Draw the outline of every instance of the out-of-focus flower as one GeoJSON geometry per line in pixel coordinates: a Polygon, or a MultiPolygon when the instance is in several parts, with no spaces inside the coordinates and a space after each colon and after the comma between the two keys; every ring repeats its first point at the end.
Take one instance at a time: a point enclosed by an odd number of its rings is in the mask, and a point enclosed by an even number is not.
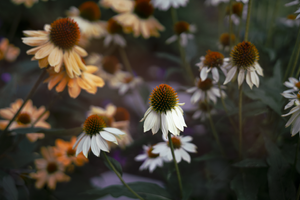
{"type": "Polygon", "coordinates": [[[222,70],[225,75],[227,73],[225,68],[223,67],[226,66],[228,64],[229,58],[224,58],[223,54],[219,53],[220,52],[215,52],[208,50],[206,56],[204,57],[200,57],[200,63],[198,63],[195,65],[199,67],[200,75],[200,77],[202,81],[206,80],[207,77],[209,72],[210,72],[211,70],[214,81],[218,82],[219,80],[219,69],[222,70]]]}
{"type": "Polygon", "coordinates": [[[292,1],[288,3],[285,4],[286,7],[297,5],[300,3],[299,0],[296,0],[292,1]]]}
{"type": "Polygon", "coordinates": [[[24,34],[29,37],[22,38],[23,42],[24,43],[30,46],[38,46],[34,48],[27,51],[27,55],[34,55],[33,60],[39,60],[39,67],[42,68],[46,67],[49,65],[54,68],[54,71],[58,73],[60,71],[63,64],[64,63],[68,77],[73,78],[81,74],[81,70],[85,72],[86,68],[81,59],[81,57],[87,56],[87,52],[83,49],[76,45],[80,38],[80,31],[78,25],[74,20],[67,18],[62,18],[55,21],[51,25],[45,25],[45,31],[24,31],[24,34]]]}
{"type": "Polygon", "coordinates": [[[174,89],[170,86],[166,84],[161,84],[153,90],[150,96],[150,106],[144,115],[141,121],[145,120],[144,125],[144,132],[148,131],[151,129],[153,134],[157,133],[160,128],[163,134],[164,138],[167,138],[169,130],[173,135],[179,135],[181,130],[182,132],[185,126],[186,127],[185,121],[183,117],[183,111],[180,106],[185,104],[179,102],[177,94],[174,89]]]}
{"type": "Polygon", "coordinates": [[[253,85],[255,85],[259,88],[259,79],[258,75],[263,76],[263,71],[259,64],[258,63],[259,58],[259,54],[256,48],[251,42],[247,42],[243,41],[235,46],[233,50],[231,51],[230,56],[229,64],[225,67],[229,70],[226,76],[226,80],[225,80],[224,84],[226,84],[230,81],[237,75],[238,75],[238,86],[240,87],[242,84],[246,75],[246,80],[247,84],[248,84],[252,90],[253,85]]]}
{"type": "Polygon", "coordinates": [[[159,9],[162,10],[167,10],[171,7],[178,8],[181,6],[181,7],[185,7],[189,0],[151,0],[152,3],[154,7],[159,9]]]}
{"type": "Polygon", "coordinates": [[[133,36],[137,37],[141,35],[146,39],[152,36],[157,37],[161,36],[160,35],[158,31],[163,31],[165,28],[155,19],[153,15],[154,9],[150,1],[151,0],[135,0],[137,1],[133,1],[134,5],[130,11],[128,12],[122,13],[114,17],[114,19],[124,27],[124,32],[129,33],[133,32],[133,36]]]}
{"type": "MultiPolygon", "coordinates": [[[[108,127],[111,127],[119,129],[127,134],[121,135],[120,138],[117,138],[118,143],[121,148],[126,148],[126,146],[130,145],[133,141],[129,130],[130,124],[130,115],[128,111],[125,108],[121,107],[117,107],[112,104],[108,104],[105,109],[95,106],[90,106],[90,110],[87,112],[88,116],[95,114],[102,117],[108,127]]],[[[108,143],[110,147],[115,147],[117,146],[110,142],[108,143]]]]}
{"type": "Polygon", "coordinates": [[[76,142],[73,147],[74,149],[77,145],[76,153],[76,157],[80,152],[83,152],[84,156],[87,157],[90,147],[94,155],[99,157],[100,155],[101,150],[107,152],[109,152],[109,147],[106,141],[112,142],[116,144],[118,144],[116,137],[120,137],[120,135],[124,135],[125,133],[116,128],[108,127],[107,126],[104,120],[101,116],[95,115],[90,115],[86,120],[83,125],[83,130],[84,132],[80,134],[76,142]]]}
{"type": "Polygon", "coordinates": [[[61,139],[56,139],[55,144],[57,145],[53,148],[54,154],[59,162],[61,162],[64,166],[68,166],[72,164],[73,163],[77,166],[83,166],[87,161],[88,163],[88,159],[81,153],[76,157],[75,155],[76,151],[73,149],[73,145],[74,145],[76,141],[76,137],[74,135],[69,142],[67,142],[61,139]]]}
{"type": "Polygon", "coordinates": [[[206,103],[202,101],[201,101],[199,102],[198,103],[198,108],[193,115],[192,118],[196,120],[196,119],[200,118],[200,121],[205,121],[208,117],[209,119],[209,112],[212,115],[217,113],[215,109],[211,105],[206,103]]]}
{"type": "MultiPolygon", "coordinates": [[[[198,152],[195,150],[197,149],[196,145],[195,145],[189,142],[193,139],[191,136],[172,136],[171,139],[173,144],[175,157],[177,163],[181,162],[182,159],[190,163],[191,159],[190,155],[186,152],[194,153],[198,152]]],[[[161,156],[159,157],[164,157],[169,161],[173,160],[170,145],[167,139],[163,138],[166,141],[157,144],[153,146],[153,150],[152,153],[158,154],[161,156]]]]}
{"type": "Polygon", "coordinates": [[[289,100],[289,103],[284,107],[284,111],[285,110],[293,106],[295,106],[300,105],[300,94],[298,91],[298,94],[282,93],[280,94],[289,100]]]}
{"type": "Polygon", "coordinates": [[[191,98],[191,103],[195,104],[200,101],[205,101],[212,100],[215,104],[217,101],[217,97],[221,97],[221,92],[223,97],[227,96],[223,89],[220,93],[220,89],[219,89],[216,81],[213,81],[209,78],[205,79],[207,80],[202,81],[202,79],[196,78],[195,83],[196,86],[193,87],[188,89],[187,92],[189,93],[193,93],[192,97],[191,98]]]}
{"type": "Polygon", "coordinates": [[[289,81],[285,81],[284,84],[286,87],[291,88],[289,89],[284,91],[283,93],[289,93],[298,92],[300,89],[300,76],[298,81],[297,79],[293,77],[289,77],[289,79],[288,79],[289,81]]]}
{"type": "Polygon", "coordinates": [[[144,170],[149,168],[150,173],[152,173],[156,168],[157,167],[162,167],[164,159],[157,154],[153,153],[153,146],[149,145],[143,145],[143,147],[144,153],[137,156],[135,158],[136,161],[144,161],[142,165],[140,166],[139,171],[144,170]]]}
{"type": "Polygon", "coordinates": [[[12,0],[13,3],[17,5],[24,3],[24,5],[28,8],[32,7],[34,3],[37,3],[39,1],[37,0],[12,0]]]}
{"type": "Polygon", "coordinates": [[[52,147],[42,147],[41,149],[41,153],[44,158],[35,160],[35,165],[38,171],[36,173],[32,173],[30,174],[31,178],[36,179],[37,179],[36,183],[35,184],[36,188],[40,189],[43,188],[46,183],[47,183],[48,187],[53,190],[56,188],[56,183],[59,182],[68,182],[71,178],[65,174],[64,173],[64,165],[56,160],[55,156],[54,155],[52,147]]]}
{"type": "Polygon", "coordinates": [[[297,18],[297,15],[293,14],[292,14],[290,15],[289,15],[285,18],[281,18],[280,17],[279,22],[282,24],[288,27],[290,27],[299,26],[300,24],[300,20],[295,18],[297,18]]]}
{"type": "MultiPolygon", "coordinates": [[[[9,128],[9,130],[12,130],[18,128],[22,128],[31,127],[35,122],[33,127],[47,128],[45,129],[51,128],[50,124],[44,121],[49,117],[49,113],[48,111],[35,123],[36,120],[41,116],[41,114],[45,112],[45,108],[46,107],[42,106],[38,109],[34,106],[32,105],[32,101],[28,100],[16,118],[12,123],[9,128]]],[[[15,114],[19,109],[23,103],[23,99],[18,99],[13,103],[11,103],[9,108],[6,108],[0,109],[0,116],[6,120],[0,120],[0,129],[3,131],[15,114]]],[[[34,142],[38,139],[40,139],[44,138],[44,134],[42,133],[29,133],[25,135],[27,137],[29,141],[34,142]]]]}
{"type": "Polygon", "coordinates": [[[225,3],[230,1],[228,0],[206,0],[205,3],[207,5],[217,6],[218,5],[223,2],[225,3]]]}
{"type": "Polygon", "coordinates": [[[103,79],[94,74],[98,69],[97,67],[93,66],[86,66],[86,70],[82,72],[80,76],[72,78],[70,78],[65,70],[63,70],[57,73],[52,69],[48,69],[49,75],[49,76],[44,82],[48,83],[48,89],[50,90],[55,86],[57,87],[55,88],[57,92],[61,92],[66,88],[64,87],[68,86],[68,92],[71,98],[77,98],[80,93],[81,93],[81,89],[85,89],[88,93],[95,94],[97,91],[97,87],[103,87],[105,83],[104,83],[103,79]]]}
{"type": "Polygon", "coordinates": [[[82,36],[88,38],[88,39],[95,38],[100,38],[100,37],[105,35],[106,32],[105,27],[105,22],[99,20],[101,15],[100,9],[97,3],[96,3],[92,1],[86,1],[79,6],[79,8],[73,7],[71,7],[69,11],[67,13],[68,16],[76,22],[77,22],[81,32],[82,36]]]}
{"type": "Polygon", "coordinates": [[[9,62],[14,62],[20,53],[20,49],[11,44],[9,44],[9,42],[7,38],[3,38],[0,43],[0,60],[4,59],[9,62]]]}
{"type": "MultiPolygon", "coordinates": [[[[282,115],[282,117],[285,117],[289,115],[293,115],[291,117],[286,124],[285,127],[287,127],[291,125],[292,125],[291,130],[291,135],[294,136],[299,132],[300,132],[300,108],[299,101],[295,101],[296,105],[296,106],[291,109],[289,113],[282,115]]],[[[286,93],[285,95],[287,95],[286,93]]]]}
{"type": "Polygon", "coordinates": [[[130,0],[100,0],[99,3],[99,4],[105,8],[110,8],[116,12],[121,13],[128,12],[133,9],[134,3],[134,1],[130,0]]]}
{"type": "Polygon", "coordinates": [[[120,95],[124,95],[127,91],[131,89],[132,90],[134,89],[143,82],[142,78],[140,77],[135,77],[131,75],[131,73],[123,71],[119,71],[110,81],[110,85],[114,88],[118,88],[119,89],[119,93],[120,95]]]}
{"type": "Polygon", "coordinates": [[[11,80],[12,76],[10,73],[2,73],[1,76],[1,80],[6,83],[7,83],[11,80]]]}
{"type": "Polygon", "coordinates": [[[174,29],[175,35],[171,36],[166,42],[168,44],[172,43],[178,40],[179,39],[180,44],[185,47],[188,43],[188,40],[192,40],[194,37],[193,33],[197,32],[196,31],[196,29],[195,25],[192,25],[184,21],[179,21],[174,25],[174,29]]]}
{"type": "Polygon", "coordinates": [[[112,43],[119,46],[124,47],[126,46],[126,41],[122,35],[120,34],[123,33],[123,28],[115,19],[111,18],[112,19],[109,19],[106,25],[106,30],[107,32],[105,36],[104,43],[105,46],[109,46],[112,43]]]}
{"type": "Polygon", "coordinates": [[[236,38],[234,34],[232,34],[231,33],[231,39],[229,35],[230,35],[229,33],[222,33],[224,34],[220,34],[222,35],[220,36],[218,45],[220,50],[229,51],[230,49],[230,41],[233,47],[234,43],[235,45],[236,39],[236,38]]]}
{"type": "MultiPolygon", "coordinates": [[[[236,25],[239,25],[241,21],[241,20],[245,20],[247,18],[247,14],[248,4],[243,3],[239,2],[235,2],[234,4],[233,2],[231,9],[232,9],[232,13],[231,18],[232,22],[236,25]]],[[[229,5],[226,10],[226,14],[228,15],[227,20],[229,20],[230,10],[229,5]]]]}

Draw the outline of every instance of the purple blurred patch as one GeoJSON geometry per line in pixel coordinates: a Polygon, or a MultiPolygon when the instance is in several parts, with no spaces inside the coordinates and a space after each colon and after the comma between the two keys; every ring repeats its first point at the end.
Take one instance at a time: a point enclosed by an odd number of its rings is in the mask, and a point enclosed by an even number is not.
{"type": "Polygon", "coordinates": [[[112,157],[120,163],[123,168],[126,164],[127,159],[121,155],[121,150],[117,149],[112,152],[112,157]]]}
{"type": "Polygon", "coordinates": [[[12,78],[10,73],[5,73],[1,74],[1,80],[6,83],[10,81],[11,79],[12,78]]]}

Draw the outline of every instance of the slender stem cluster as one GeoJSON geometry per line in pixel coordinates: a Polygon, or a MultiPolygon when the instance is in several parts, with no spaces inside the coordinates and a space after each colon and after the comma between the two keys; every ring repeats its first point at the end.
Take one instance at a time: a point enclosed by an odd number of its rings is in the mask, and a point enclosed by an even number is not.
{"type": "Polygon", "coordinates": [[[126,68],[128,72],[130,72],[133,77],[134,77],[134,74],[128,58],[125,51],[123,47],[119,47],[119,52],[126,68]]]}

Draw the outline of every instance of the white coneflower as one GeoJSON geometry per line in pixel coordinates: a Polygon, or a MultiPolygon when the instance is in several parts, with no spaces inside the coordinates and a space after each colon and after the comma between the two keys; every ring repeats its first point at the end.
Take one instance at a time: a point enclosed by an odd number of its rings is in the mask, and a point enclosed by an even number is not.
{"type": "Polygon", "coordinates": [[[123,71],[120,71],[116,73],[116,74],[110,81],[110,86],[111,86],[118,89],[120,95],[124,95],[127,91],[134,89],[143,82],[143,79],[140,77],[133,77],[131,73],[123,71]]]}
{"type": "Polygon", "coordinates": [[[300,3],[299,0],[296,0],[292,1],[288,3],[285,4],[286,8],[287,7],[295,5],[298,5],[300,3]]]}
{"type": "Polygon", "coordinates": [[[176,22],[175,26],[174,24],[174,29],[175,35],[172,36],[166,40],[166,43],[169,44],[174,42],[178,40],[178,38],[181,45],[181,46],[185,46],[188,44],[188,40],[192,40],[194,37],[193,33],[197,32],[196,31],[196,26],[194,25],[192,25],[184,21],[178,21],[180,22],[176,22]]]}
{"type": "Polygon", "coordinates": [[[216,83],[218,83],[216,81],[212,81],[210,78],[206,78],[206,80],[202,81],[201,79],[197,78],[196,77],[195,84],[196,86],[193,87],[188,89],[187,92],[189,93],[193,93],[193,94],[191,98],[191,103],[195,104],[196,103],[200,101],[205,101],[210,100],[214,102],[215,104],[217,101],[217,97],[221,98],[221,93],[219,92],[222,92],[222,96],[225,97],[226,95],[224,91],[220,91],[216,83]]]}
{"type": "Polygon", "coordinates": [[[300,108],[299,101],[295,101],[296,105],[297,103],[296,107],[292,108],[290,112],[284,115],[281,116],[285,117],[289,115],[293,115],[291,117],[286,124],[285,127],[287,127],[291,125],[292,125],[291,130],[291,135],[293,136],[297,134],[299,131],[300,133],[300,108]]]}
{"type": "Polygon", "coordinates": [[[144,125],[144,132],[148,131],[151,129],[153,134],[157,133],[160,128],[165,138],[169,137],[168,136],[168,131],[175,135],[179,135],[181,130],[182,132],[185,126],[186,127],[185,121],[183,117],[183,111],[180,106],[185,103],[179,103],[177,94],[174,89],[170,86],[166,84],[162,84],[153,89],[150,99],[150,106],[141,120],[141,122],[145,120],[144,125]]]}
{"type": "Polygon", "coordinates": [[[105,46],[109,46],[112,43],[122,47],[125,47],[126,45],[126,41],[122,35],[121,35],[123,32],[123,27],[114,19],[112,18],[107,21],[106,28],[107,32],[105,36],[104,43],[105,46]]]}
{"type": "Polygon", "coordinates": [[[102,7],[107,8],[107,9],[110,8],[116,12],[119,13],[128,12],[132,9],[134,5],[134,1],[132,0],[100,0],[99,3],[102,7]]]}
{"type": "Polygon", "coordinates": [[[178,8],[181,6],[182,7],[186,6],[186,4],[187,4],[189,0],[151,0],[152,3],[154,7],[159,9],[162,10],[167,10],[171,7],[178,8]]]}
{"type": "MultiPolygon", "coordinates": [[[[190,155],[186,152],[194,153],[198,152],[195,150],[197,149],[196,145],[195,145],[189,142],[193,139],[191,136],[177,136],[179,137],[174,136],[173,135],[171,139],[173,144],[174,150],[175,158],[178,164],[182,159],[190,163],[191,159],[190,155]]],[[[163,138],[166,141],[157,144],[153,146],[153,150],[152,153],[154,153],[158,154],[162,157],[166,157],[166,159],[170,161],[173,160],[173,159],[170,146],[169,147],[169,143],[167,139],[163,138]]]]}
{"type": "Polygon", "coordinates": [[[289,88],[291,89],[289,89],[284,91],[283,93],[289,93],[298,92],[300,89],[300,76],[298,81],[297,79],[293,77],[289,77],[287,82],[286,80],[284,83],[284,85],[289,88]]]}
{"type": "Polygon", "coordinates": [[[280,94],[289,100],[289,103],[284,107],[284,111],[285,110],[293,106],[294,105],[296,106],[300,104],[300,93],[296,94],[284,93],[282,93],[280,94]]]}
{"type": "Polygon", "coordinates": [[[198,119],[199,117],[201,122],[202,120],[202,122],[209,118],[209,114],[211,114],[212,115],[217,113],[217,112],[214,108],[214,107],[202,101],[201,100],[198,104],[198,108],[195,112],[192,117],[194,119],[198,119]]]}
{"type": "Polygon", "coordinates": [[[229,64],[224,68],[229,68],[224,84],[226,84],[230,81],[237,75],[238,75],[238,86],[240,87],[242,84],[246,75],[246,81],[249,86],[250,86],[251,90],[254,84],[255,85],[259,88],[259,79],[258,75],[263,76],[263,71],[259,64],[258,63],[259,58],[259,54],[256,48],[251,42],[247,42],[243,41],[235,46],[233,50],[231,51],[230,55],[230,59],[229,64]]]}
{"type": "Polygon", "coordinates": [[[144,153],[137,156],[135,158],[136,161],[144,161],[142,165],[141,165],[139,169],[140,171],[145,169],[149,168],[150,173],[152,173],[156,168],[157,167],[162,167],[164,159],[157,154],[153,153],[153,146],[149,145],[143,145],[144,153]]]}
{"type": "Polygon", "coordinates": [[[107,152],[109,152],[109,147],[106,141],[112,142],[116,144],[118,144],[116,137],[120,137],[120,135],[126,134],[118,129],[109,127],[108,128],[103,118],[97,115],[90,115],[85,121],[83,127],[84,132],[79,135],[76,142],[73,147],[73,150],[77,145],[76,153],[76,157],[80,152],[84,152],[83,153],[86,158],[88,156],[88,152],[90,148],[94,154],[95,155],[99,157],[100,155],[101,150],[107,152]]]}
{"type": "Polygon", "coordinates": [[[288,15],[287,17],[281,18],[279,20],[280,23],[288,27],[290,27],[299,26],[300,24],[300,22],[299,17],[297,20],[297,15],[293,14],[288,15]]]}
{"type": "Polygon", "coordinates": [[[205,4],[209,6],[209,5],[216,6],[223,2],[225,3],[230,1],[228,0],[206,0],[205,3],[205,4]]]}
{"type": "Polygon", "coordinates": [[[200,75],[201,80],[205,81],[207,77],[209,72],[211,71],[212,72],[213,80],[217,82],[219,81],[219,69],[222,70],[225,75],[227,73],[225,68],[223,67],[226,66],[228,64],[229,58],[224,58],[223,54],[219,53],[220,52],[215,52],[208,50],[206,55],[204,58],[203,55],[200,59],[200,63],[198,63],[195,65],[199,67],[200,75]]]}
{"type": "Polygon", "coordinates": [[[230,48],[230,42],[232,47],[233,45],[234,47],[236,40],[236,36],[233,34],[231,34],[231,38],[229,33],[224,33],[219,37],[218,48],[221,50],[228,51],[232,50],[230,48]]]}

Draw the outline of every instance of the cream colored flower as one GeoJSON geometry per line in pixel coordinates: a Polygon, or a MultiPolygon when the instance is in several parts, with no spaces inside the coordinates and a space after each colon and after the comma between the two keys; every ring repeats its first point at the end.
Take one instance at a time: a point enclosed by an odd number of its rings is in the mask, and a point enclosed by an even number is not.
{"type": "Polygon", "coordinates": [[[55,156],[54,155],[52,147],[42,147],[41,149],[41,153],[44,158],[35,160],[35,165],[37,169],[37,173],[32,173],[30,174],[31,178],[36,179],[37,179],[36,183],[35,184],[36,188],[40,189],[44,187],[46,183],[50,189],[54,190],[56,187],[56,183],[59,182],[68,182],[71,178],[65,174],[64,173],[64,165],[56,160],[55,156]]]}
{"type": "Polygon", "coordinates": [[[140,85],[143,81],[141,77],[133,77],[131,73],[123,71],[120,71],[116,73],[116,74],[110,81],[110,85],[112,88],[116,88],[119,90],[119,94],[122,95],[124,95],[127,91],[132,90],[133,90],[140,85]]]}
{"type": "Polygon", "coordinates": [[[106,32],[105,27],[106,23],[102,21],[99,20],[101,15],[101,14],[100,10],[96,2],[91,1],[86,1],[77,8],[75,7],[71,7],[69,11],[67,13],[68,16],[76,22],[77,22],[81,32],[82,36],[88,39],[95,38],[99,38],[103,36],[106,32]]]}
{"type": "MultiPolygon", "coordinates": [[[[12,129],[31,127],[36,120],[41,116],[41,114],[45,112],[45,108],[46,107],[42,106],[38,109],[34,106],[32,105],[32,101],[28,100],[17,117],[16,117],[15,121],[13,121],[9,128],[9,130],[14,130],[12,129]]],[[[23,99],[17,99],[13,104],[12,102],[10,106],[11,107],[7,108],[0,109],[0,116],[6,120],[0,120],[0,130],[4,130],[8,124],[15,114],[19,109],[23,103],[23,99]]],[[[48,111],[34,124],[33,128],[34,127],[47,128],[45,129],[51,128],[50,124],[44,121],[48,118],[49,114],[48,111]]],[[[29,141],[34,142],[38,139],[40,139],[44,138],[44,134],[42,133],[29,133],[25,135],[27,137],[29,141]]]]}
{"type": "Polygon", "coordinates": [[[129,12],[122,13],[114,17],[114,19],[124,27],[124,31],[127,33],[131,33],[132,32],[135,37],[137,37],[141,35],[146,39],[152,36],[157,37],[161,36],[160,35],[158,31],[164,31],[165,28],[153,17],[154,8],[153,7],[149,0],[136,0],[134,6],[129,12]]]}
{"type": "Polygon", "coordinates": [[[126,41],[122,35],[120,34],[123,33],[123,28],[115,19],[111,18],[112,19],[109,19],[106,25],[106,30],[107,32],[105,36],[104,43],[105,46],[109,46],[112,43],[119,46],[124,47],[126,46],[126,41]]]}
{"type": "Polygon", "coordinates": [[[20,49],[11,44],[9,44],[9,42],[7,38],[5,38],[1,40],[0,45],[0,60],[4,59],[9,62],[14,62],[20,53],[20,49]]]}
{"type": "Polygon", "coordinates": [[[167,10],[171,7],[178,8],[181,6],[182,7],[186,6],[186,4],[187,4],[189,0],[151,0],[155,8],[157,8],[161,10],[167,10]]]}
{"type": "Polygon", "coordinates": [[[137,156],[135,158],[136,161],[144,161],[142,165],[141,165],[139,169],[140,171],[145,169],[149,168],[150,173],[152,173],[156,168],[157,167],[162,167],[164,162],[164,159],[157,154],[153,153],[153,146],[149,145],[143,145],[143,147],[144,153],[137,156]]]}
{"type": "Polygon", "coordinates": [[[38,46],[34,48],[27,51],[27,54],[34,55],[33,60],[38,60],[40,68],[46,67],[49,65],[54,68],[54,71],[58,73],[61,69],[61,68],[64,63],[68,76],[71,78],[81,75],[81,70],[85,72],[86,67],[80,58],[87,56],[87,52],[83,49],[76,45],[80,38],[80,32],[79,28],[77,24],[74,20],[67,18],[63,18],[55,21],[51,25],[45,25],[44,31],[24,31],[24,34],[29,37],[22,38],[24,43],[30,46],[38,46]]]}
{"type": "Polygon", "coordinates": [[[66,88],[64,87],[68,86],[68,92],[71,98],[77,98],[80,93],[81,93],[81,88],[85,90],[89,93],[94,94],[97,92],[97,88],[99,87],[103,87],[105,83],[104,83],[103,79],[93,74],[99,69],[97,67],[93,66],[86,66],[86,70],[82,72],[80,76],[72,78],[70,78],[65,70],[63,70],[57,73],[52,70],[54,69],[49,69],[48,72],[49,72],[49,76],[44,82],[48,83],[48,89],[50,90],[55,86],[57,87],[55,88],[57,92],[61,92],[66,88]]]}
{"type": "Polygon", "coordinates": [[[100,0],[99,3],[99,4],[105,8],[110,8],[116,12],[121,13],[125,12],[129,12],[133,8],[134,4],[134,1],[130,0],[100,0]]]}
{"type": "Polygon", "coordinates": [[[169,44],[174,42],[178,40],[178,38],[180,43],[183,47],[187,46],[188,42],[188,40],[192,40],[194,37],[193,33],[197,32],[196,31],[196,26],[194,25],[192,25],[184,21],[179,21],[174,25],[174,29],[175,35],[174,35],[168,39],[167,39],[166,43],[169,44]]]}
{"type": "Polygon", "coordinates": [[[37,0],[12,0],[12,2],[18,5],[24,3],[24,5],[28,8],[32,7],[34,3],[37,3],[39,1],[37,0]]]}

